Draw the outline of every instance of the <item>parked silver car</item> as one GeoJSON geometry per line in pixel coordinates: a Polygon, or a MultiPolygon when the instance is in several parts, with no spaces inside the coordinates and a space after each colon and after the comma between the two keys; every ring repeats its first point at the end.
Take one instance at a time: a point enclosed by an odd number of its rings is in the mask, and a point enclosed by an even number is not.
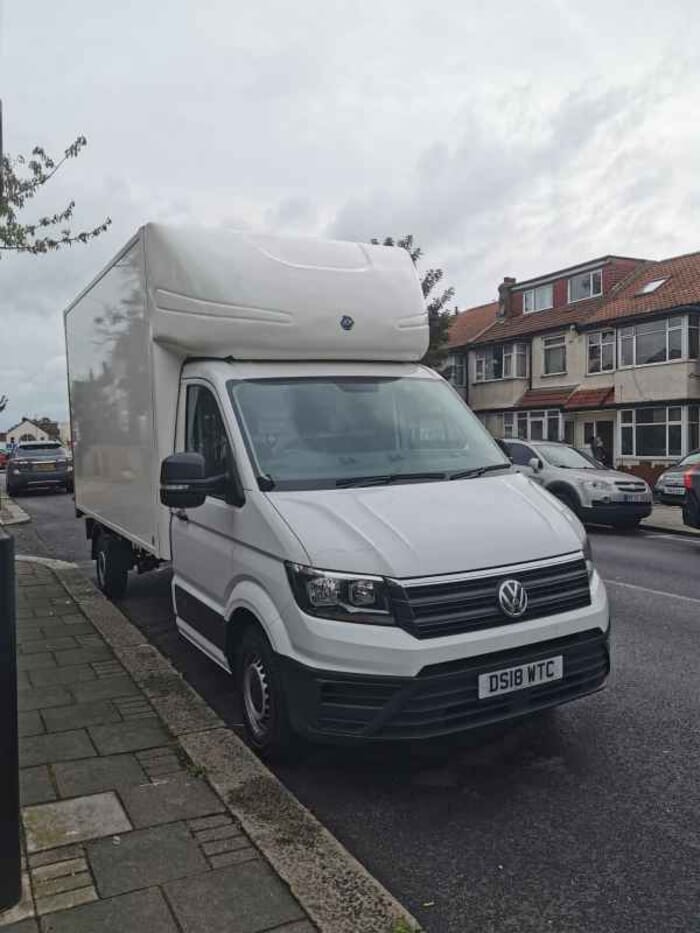
{"type": "Polygon", "coordinates": [[[685,499],[686,489],[684,482],[684,475],[689,469],[700,465],[700,449],[691,452],[682,459],[670,467],[659,476],[656,482],[654,490],[657,499],[663,503],[673,505],[682,505],[685,499]]]}
{"type": "Polygon", "coordinates": [[[501,442],[517,470],[527,475],[542,485],[564,502],[585,522],[609,524],[617,528],[636,528],[642,519],[650,514],[652,507],[652,491],[643,479],[630,474],[596,466],[592,459],[583,456],[574,447],[561,443],[538,441],[524,441],[507,439],[501,442]]]}

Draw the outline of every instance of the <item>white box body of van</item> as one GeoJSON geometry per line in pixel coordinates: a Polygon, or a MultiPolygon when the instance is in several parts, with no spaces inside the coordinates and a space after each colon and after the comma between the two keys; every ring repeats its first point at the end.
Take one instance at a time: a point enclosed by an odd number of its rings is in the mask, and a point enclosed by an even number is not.
{"type": "Polygon", "coordinates": [[[427,314],[413,263],[403,249],[339,242],[252,236],[220,230],[191,230],[148,224],[65,312],[77,510],[86,517],[93,540],[119,542],[118,559],[146,568],[158,561],[172,560],[174,608],[180,632],[228,671],[236,667],[241,634],[255,628],[265,640],[262,663],[274,664],[274,675],[260,675],[263,695],[272,682],[293,730],[325,739],[405,739],[447,734],[573,699],[601,687],[609,671],[609,611],[604,586],[590,564],[583,527],[568,509],[529,480],[511,471],[494,442],[439,375],[419,364],[428,342],[427,314]],[[169,457],[190,451],[206,461],[219,457],[237,495],[212,490],[198,508],[169,508],[160,503],[160,464],[169,457]]]}

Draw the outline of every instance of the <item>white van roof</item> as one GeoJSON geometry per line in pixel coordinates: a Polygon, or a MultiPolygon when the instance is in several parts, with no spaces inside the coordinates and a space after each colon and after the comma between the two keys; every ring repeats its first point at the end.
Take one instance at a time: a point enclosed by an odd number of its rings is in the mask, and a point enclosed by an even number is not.
{"type": "Polygon", "coordinates": [[[376,360],[415,361],[423,357],[428,345],[428,319],[419,279],[406,249],[340,241],[258,235],[213,228],[192,228],[149,223],[138,232],[143,238],[147,289],[150,301],[152,334],[156,341],[186,355],[229,356],[243,360],[376,360]]]}

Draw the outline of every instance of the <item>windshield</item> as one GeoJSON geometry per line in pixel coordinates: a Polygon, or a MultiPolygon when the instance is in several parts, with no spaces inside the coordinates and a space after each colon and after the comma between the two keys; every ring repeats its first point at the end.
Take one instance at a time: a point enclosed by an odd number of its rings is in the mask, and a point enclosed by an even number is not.
{"type": "Polygon", "coordinates": [[[487,431],[443,380],[407,377],[391,378],[369,377],[316,377],[312,378],[259,379],[228,383],[229,391],[250,452],[260,475],[273,481],[276,489],[322,488],[378,482],[407,482],[447,479],[452,473],[510,466],[487,431]]]}
{"type": "Polygon", "coordinates": [[[556,467],[571,469],[598,469],[595,463],[583,456],[576,449],[563,445],[541,445],[536,448],[538,454],[544,458],[547,462],[556,467]]]}
{"type": "Polygon", "coordinates": [[[66,459],[68,456],[66,450],[59,445],[51,445],[47,444],[42,446],[20,447],[16,448],[13,453],[13,459],[66,459]]]}
{"type": "Polygon", "coordinates": [[[680,461],[679,465],[683,466],[687,466],[695,464],[700,464],[700,451],[694,451],[688,455],[680,461]]]}

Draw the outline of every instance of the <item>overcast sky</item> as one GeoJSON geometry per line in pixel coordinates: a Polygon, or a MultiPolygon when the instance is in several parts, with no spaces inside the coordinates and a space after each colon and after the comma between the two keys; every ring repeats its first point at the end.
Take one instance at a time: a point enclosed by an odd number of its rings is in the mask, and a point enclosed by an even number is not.
{"type": "Polygon", "coordinates": [[[412,232],[430,264],[443,266],[460,308],[492,300],[504,274],[522,279],[610,252],[656,259],[700,248],[697,217],[700,206],[700,20],[694,0],[532,0],[527,4],[510,0],[305,0],[293,4],[286,0],[144,0],[115,4],[92,0],[0,0],[0,87],[4,102],[6,152],[28,152],[37,142],[58,153],[79,133],[88,136],[89,147],[52,181],[37,208],[55,209],[72,196],[77,200],[76,224],[92,225],[111,215],[111,231],[92,244],[47,257],[0,257],[0,392],[11,397],[0,430],[27,414],[67,418],[61,310],[143,221],[160,220],[358,239],[412,232]]]}

